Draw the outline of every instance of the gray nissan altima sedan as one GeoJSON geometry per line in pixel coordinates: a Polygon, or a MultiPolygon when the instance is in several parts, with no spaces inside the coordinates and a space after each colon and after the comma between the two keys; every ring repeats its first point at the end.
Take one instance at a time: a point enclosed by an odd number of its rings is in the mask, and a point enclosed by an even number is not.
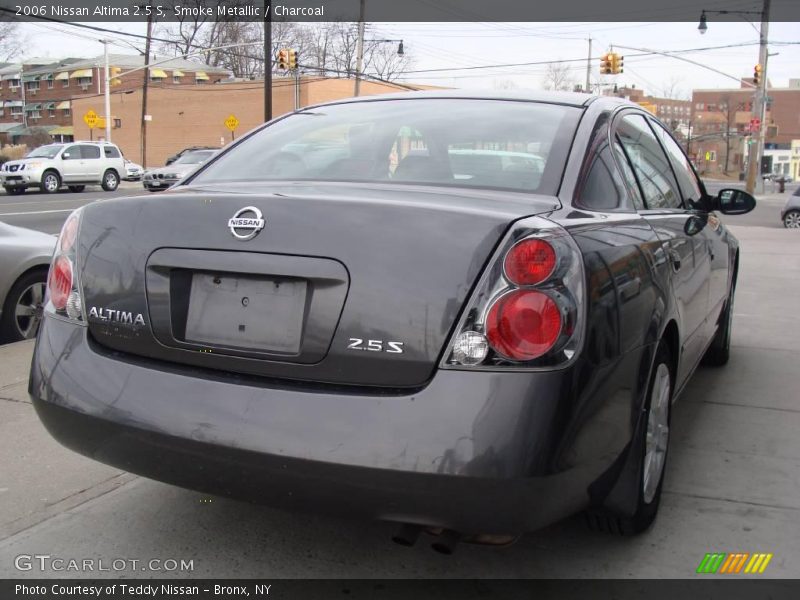
{"type": "Polygon", "coordinates": [[[658,509],[670,439],[670,408],[701,361],[718,366],[727,362],[740,247],[720,217],[752,211],[754,197],[730,188],[711,198],[670,131],[649,113],[626,101],[575,94],[473,94],[445,91],[353,99],[303,109],[264,125],[231,145],[168,192],[169,203],[133,198],[91,204],[75,212],[64,226],[52,264],[45,315],[34,355],[29,391],[44,426],[64,445],[98,461],[179,486],[293,509],[349,513],[398,523],[396,541],[413,544],[421,529],[439,532],[434,547],[449,553],[459,539],[496,542],[585,510],[594,526],[611,532],[636,533],[648,528],[658,509]]]}

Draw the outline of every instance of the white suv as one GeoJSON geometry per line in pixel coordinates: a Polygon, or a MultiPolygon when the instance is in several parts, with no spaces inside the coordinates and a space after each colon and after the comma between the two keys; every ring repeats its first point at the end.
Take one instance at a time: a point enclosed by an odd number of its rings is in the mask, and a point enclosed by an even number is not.
{"type": "Polygon", "coordinates": [[[115,191],[126,172],[123,156],[116,145],[106,142],[76,142],[44,145],[32,150],[24,159],[6,162],[0,171],[0,181],[8,194],[21,194],[29,187],[36,187],[45,193],[55,193],[65,184],[72,192],[82,192],[87,184],[100,184],[105,191],[115,191]]]}

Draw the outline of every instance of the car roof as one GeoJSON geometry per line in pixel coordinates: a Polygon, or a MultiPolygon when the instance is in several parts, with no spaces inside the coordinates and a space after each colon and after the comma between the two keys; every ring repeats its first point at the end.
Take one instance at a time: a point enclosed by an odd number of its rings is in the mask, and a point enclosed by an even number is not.
{"type": "Polygon", "coordinates": [[[537,90],[511,90],[507,91],[489,90],[451,90],[410,91],[397,93],[341,99],[304,108],[303,110],[320,106],[350,103],[391,100],[440,99],[469,99],[523,101],[558,104],[577,107],[584,107],[595,102],[611,105],[618,105],[623,104],[637,106],[636,104],[621,98],[606,96],[599,96],[576,92],[545,91],[537,90]]]}

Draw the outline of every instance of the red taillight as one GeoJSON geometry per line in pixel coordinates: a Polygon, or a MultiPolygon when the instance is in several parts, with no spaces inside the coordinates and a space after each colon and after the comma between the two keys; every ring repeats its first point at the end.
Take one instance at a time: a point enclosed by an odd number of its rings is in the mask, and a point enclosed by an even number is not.
{"type": "Polygon", "coordinates": [[[556,254],[552,245],[546,241],[539,239],[526,239],[513,246],[506,255],[504,261],[504,269],[506,276],[513,284],[521,286],[536,285],[546,280],[552,273],[556,265],[556,254]]]}
{"type": "Polygon", "coordinates": [[[74,245],[77,236],[78,226],[78,218],[72,215],[65,225],[62,231],[60,239],[60,250],[65,253],[70,252],[74,245]]]}
{"type": "Polygon", "coordinates": [[[501,297],[491,306],[486,321],[486,334],[489,342],[496,352],[510,359],[522,361],[535,359],[547,353],[554,345],[558,339],[562,328],[561,314],[557,305],[549,295],[535,290],[516,290],[501,297]]]}
{"type": "Polygon", "coordinates": [[[72,290],[72,265],[69,259],[64,256],[58,256],[51,267],[48,279],[48,287],[50,299],[53,305],[56,309],[63,310],[66,306],[69,295],[72,290]]]}

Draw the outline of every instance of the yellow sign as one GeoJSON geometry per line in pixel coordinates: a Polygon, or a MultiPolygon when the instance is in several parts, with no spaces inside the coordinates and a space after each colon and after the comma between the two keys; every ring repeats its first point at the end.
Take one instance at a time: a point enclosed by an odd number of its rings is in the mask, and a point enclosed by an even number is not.
{"type": "Polygon", "coordinates": [[[95,127],[99,129],[105,129],[106,125],[106,118],[102,116],[97,116],[95,127]]]}
{"type": "Polygon", "coordinates": [[[83,117],[84,121],[90,129],[92,129],[98,126],[98,114],[93,110],[91,109],[85,113],[83,117]]]}
{"type": "Polygon", "coordinates": [[[639,102],[636,104],[638,104],[643,108],[649,112],[654,115],[656,115],[657,111],[657,105],[647,102],[639,102]]]}
{"type": "Polygon", "coordinates": [[[224,121],[225,126],[232,132],[237,128],[239,124],[239,120],[232,114],[224,121]]]}

